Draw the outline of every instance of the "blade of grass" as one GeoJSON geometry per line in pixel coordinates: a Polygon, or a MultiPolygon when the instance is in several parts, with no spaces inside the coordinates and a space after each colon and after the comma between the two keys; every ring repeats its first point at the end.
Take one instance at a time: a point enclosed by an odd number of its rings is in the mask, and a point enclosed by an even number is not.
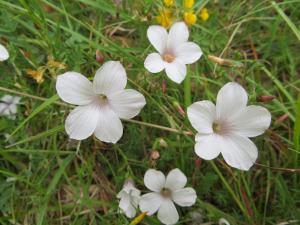
{"type": "Polygon", "coordinates": [[[55,189],[63,174],[66,168],[72,160],[74,158],[75,154],[71,154],[73,155],[70,155],[61,162],[60,167],[56,172],[46,192],[43,203],[45,203],[40,207],[37,220],[37,225],[42,225],[43,223],[46,212],[48,202],[51,195],[55,190],[55,189]]]}
{"type": "Polygon", "coordinates": [[[20,129],[24,127],[25,124],[39,113],[43,111],[45,109],[50,105],[57,101],[60,98],[56,95],[53,96],[44,102],[33,111],[25,120],[20,123],[20,125],[9,135],[11,136],[15,135],[20,129]]]}
{"type": "Polygon", "coordinates": [[[300,41],[300,32],[295,25],[290,19],[283,11],[278,5],[276,2],[272,1],[272,5],[280,16],[284,19],[287,24],[291,29],[299,41],[300,41]]]}

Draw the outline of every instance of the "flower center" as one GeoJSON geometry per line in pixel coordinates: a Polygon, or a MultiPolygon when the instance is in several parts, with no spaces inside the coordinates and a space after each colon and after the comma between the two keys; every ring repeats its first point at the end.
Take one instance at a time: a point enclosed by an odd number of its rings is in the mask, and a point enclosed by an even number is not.
{"type": "Polygon", "coordinates": [[[164,54],[163,56],[163,60],[169,63],[173,62],[175,58],[173,55],[166,53],[168,54],[164,54]]]}
{"type": "Polygon", "coordinates": [[[172,194],[171,190],[167,188],[163,188],[161,191],[161,195],[165,198],[170,198],[172,194]]]}
{"type": "Polygon", "coordinates": [[[216,133],[220,133],[222,129],[221,125],[217,123],[213,123],[212,127],[215,134],[216,133]]]}
{"type": "Polygon", "coordinates": [[[98,99],[101,105],[102,104],[106,104],[108,100],[107,96],[103,94],[100,94],[98,97],[98,99]]]}

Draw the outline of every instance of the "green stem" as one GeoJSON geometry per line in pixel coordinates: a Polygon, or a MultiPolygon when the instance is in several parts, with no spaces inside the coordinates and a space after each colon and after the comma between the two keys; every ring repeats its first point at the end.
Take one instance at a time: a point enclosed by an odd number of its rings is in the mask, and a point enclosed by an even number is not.
{"type": "Polygon", "coordinates": [[[191,79],[189,66],[187,66],[187,73],[186,77],[184,81],[184,102],[186,109],[190,104],[191,106],[191,79]]]}
{"type": "Polygon", "coordinates": [[[229,184],[223,176],[222,174],[213,161],[210,161],[210,163],[215,171],[221,179],[223,183],[229,192],[232,196],[235,201],[245,216],[249,219],[249,216],[242,203],[235,193],[234,192],[232,188],[231,188],[229,184]]]}

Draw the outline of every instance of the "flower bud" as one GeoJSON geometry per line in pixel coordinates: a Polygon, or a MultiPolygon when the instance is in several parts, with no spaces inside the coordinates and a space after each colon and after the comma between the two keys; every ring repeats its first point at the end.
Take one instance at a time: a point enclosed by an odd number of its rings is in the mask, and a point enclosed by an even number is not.
{"type": "Polygon", "coordinates": [[[184,8],[189,9],[191,9],[194,5],[195,1],[193,0],[184,0],[184,8]]]}
{"type": "Polygon", "coordinates": [[[174,0],[164,0],[165,7],[166,6],[168,7],[173,6],[174,2],[174,0]]]}
{"type": "Polygon", "coordinates": [[[184,15],[184,20],[186,24],[190,26],[195,24],[197,20],[197,16],[192,12],[185,12],[184,15]]]}
{"type": "Polygon", "coordinates": [[[160,138],[159,141],[159,146],[162,147],[167,148],[168,146],[167,142],[162,138],[160,138]]]}
{"type": "Polygon", "coordinates": [[[174,108],[175,106],[177,110],[182,116],[186,116],[184,115],[186,114],[184,110],[177,101],[174,101],[173,104],[174,108]]]}
{"type": "Polygon", "coordinates": [[[273,100],[274,98],[275,100],[275,96],[274,96],[260,95],[262,96],[257,96],[256,100],[260,102],[268,102],[273,100]]]}
{"type": "Polygon", "coordinates": [[[284,114],[277,119],[276,118],[275,124],[277,124],[277,125],[283,122],[289,118],[289,115],[286,113],[284,114]]]}
{"type": "Polygon", "coordinates": [[[98,61],[101,65],[104,61],[104,56],[100,50],[96,50],[96,57],[97,63],[98,61]]]}
{"type": "Polygon", "coordinates": [[[156,150],[152,150],[150,154],[150,156],[152,160],[156,160],[160,157],[160,153],[156,150]]]}

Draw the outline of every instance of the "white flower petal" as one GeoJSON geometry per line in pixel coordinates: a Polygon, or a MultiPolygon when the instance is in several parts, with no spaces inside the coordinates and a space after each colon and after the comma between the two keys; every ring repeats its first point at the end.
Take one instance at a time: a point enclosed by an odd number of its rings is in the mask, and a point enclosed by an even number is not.
{"type": "Polygon", "coordinates": [[[100,94],[108,95],[113,93],[117,91],[123,90],[126,86],[127,82],[127,77],[125,69],[119,61],[109,61],[105,63],[104,63],[102,67],[98,69],[94,78],[93,85],[93,89],[95,93],[100,94]]]}
{"type": "Polygon", "coordinates": [[[19,97],[8,95],[6,95],[2,97],[0,101],[0,115],[4,115],[11,119],[15,119],[15,115],[13,115],[17,113],[17,105],[19,102],[21,98],[19,97]]]}
{"type": "Polygon", "coordinates": [[[197,195],[194,189],[189,187],[181,189],[179,189],[172,193],[172,198],[177,205],[184,207],[191,206],[195,204],[197,197],[197,195]]]}
{"type": "Polygon", "coordinates": [[[132,205],[130,204],[126,210],[125,213],[128,218],[133,218],[136,214],[136,208],[132,205]]]}
{"type": "Polygon", "coordinates": [[[176,59],[173,62],[169,63],[165,63],[165,67],[167,76],[173,81],[177,83],[181,83],[184,79],[186,75],[186,68],[185,64],[180,61],[176,59]]]}
{"type": "Polygon", "coordinates": [[[57,77],[56,85],[56,89],[59,96],[62,100],[68,103],[72,104],[81,105],[85,105],[91,103],[94,98],[93,90],[92,88],[92,84],[86,77],[79,73],[75,72],[67,72],[57,77]]]}
{"type": "Polygon", "coordinates": [[[213,129],[212,126],[214,121],[216,117],[216,108],[214,104],[210,101],[199,101],[194,103],[187,108],[187,112],[188,118],[190,121],[193,127],[200,133],[205,134],[209,134],[213,133],[213,129]]]}
{"type": "Polygon", "coordinates": [[[121,118],[125,119],[129,119],[134,117],[139,114],[140,111],[146,103],[146,101],[143,95],[137,91],[130,89],[126,89],[121,91],[120,91],[108,96],[109,102],[110,105],[115,113],[121,118]]]}
{"type": "Polygon", "coordinates": [[[144,183],[147,188],[152,191],[156,192],[160,192],[165,185],[165,178],[164,174],[160,171],[152,169],[148,169],[145,174],[144,179],[144,183]]]}
{"type": "Polygon", "coordinates": [[[179,216],[176,208],[174,204],[171,200],[167,199],[164,199],[158,211],[158,213],[157,215],[159,220],[163,223],[169,225],[175,224],[179,220],[179,216]]]}
{"type": "Polygon", "coordinates": [[[166,178],[166,182],[165,187],[173,191],[180,189],[181,189],[186,185],[187,181],[187,179],[185,175],[182,171],[177,168],[170,171],[166,178]]]}
{"type": "Polygon", "coordinates": [[[123,210],[125,212],[128,208],[130,205],[130,198],[129,194],[123,192],[119,203],[119,208],[123,210]]]}
{"type": "Polygon", "coordinates": [[[188,41],[189,35],[189,33],[187,25],[183,22],[175,22],[170,29],[168,37],[168,49],[174,49],[183,43],[188,41]]]}
{"type": "Polygon", "coordinates": [[[202,56],[202,52],[199,46],[196,44],[192,42],[185,42],[176,47],[174,51],[175,56],[179,59],[185,64],[191,64],[197,61],[202,56]]]}
{"type": "Polygon", "coordinates": [[[219,225],[230,225],[230,223],[224,218],[220,218],[218,222],[219,225]]]}
{"type": "Polygon", "coordinates": [[[71,112],[68,116],[65,122],[65,128],[67,133],[72,139],[81,140],[85,139],[92,135],[96,128],[99,112],[99,107],[95,104],[91,103],[91,104],[83,106],[79,106],[77,107],[73,110],[71,112]]]}
{"type": "Polygon", "coordinates": [[[231,124],[231,132],[235,132],[234,133],[242,136],[253,137],[257,136],[265,132],[265,130],[269,128],[271,121],[271,115],[269,111],[265,108],[260,106],[247,106],[246,108],[241,111],[230,118],[231,124]]]}
{"type": "Polygon", "coordinates": [[[147,70],[152,73],[156,73],[161,72],[164,68],[164,63],[163,59],[162,59],[160,54],[156,53],[150,53],[145,60],[144,65],[147,70]]]}
{"type": "Polygon", "coordinates": [[[206,135],[202,134],[197,134],[196,137],[195,151],[198,156],[206,160],[210,160],[216,158],[220,153],[221,149],[220,144],[224,143],[223,142],[222,139],[224,138],[223,137],[217,134],[210,134],[206,135]]]}
{"type": "Polygon", "coordinates": [[[0,61],[4,61],[8,59],[9,58],[9,54],[7,50],[4,46],[0,44],[0,61]]]}
{"type": "Polygon", "coordinates": [[[151,216],[152,215],[158,210],[161,205],[163,200],[160,194],[153,192],[151,193],[150,193],[142,195],[139,204],[140,210],[143,212],[147,212],[147,215],[151,216]]]}
{"type": "Polygon", "coordinates": [[[216,110],[217,114],[217,118],[222,121],[226,120],[231,116],[238,112],[246,107],[248,98],[247,94],[245,90],[242,86],[237,83],[233,82],[229,82],[221,88],[217,96],[216,110]]]}
{"type": "Polygon", "coordinates": [[[111,143],[115,143],[122,137],[123,131],[123,126],[120,119],[119,118],[115,112],[107,105],[100,107],[98,119],[98,122],[94,133],[96,137],[100,140],[104,142],[111,143]]]}
{"type": "Polygon", "coordinates": [[[147,31],[147,36],[150,42],[157,51],[161,54],[163,54],[167,46],[168,34],[166,30],[166,29],[161,26],[155,25],[153,25],[149,27],[147,31]]]}
{"type": "Polygon", "coordinates": [[[251,166],[255,163],[256,159],[257,159],[258,153],[257,149],[255,145],[251,140],[246,137],[238,136],[239,135],[230,134],[232,135],[226,137],[223,142],[221,146],[221,150],[223,157],[226,162],[226,163],[235,168],[243,170],[249,170],[251,166]]]}

